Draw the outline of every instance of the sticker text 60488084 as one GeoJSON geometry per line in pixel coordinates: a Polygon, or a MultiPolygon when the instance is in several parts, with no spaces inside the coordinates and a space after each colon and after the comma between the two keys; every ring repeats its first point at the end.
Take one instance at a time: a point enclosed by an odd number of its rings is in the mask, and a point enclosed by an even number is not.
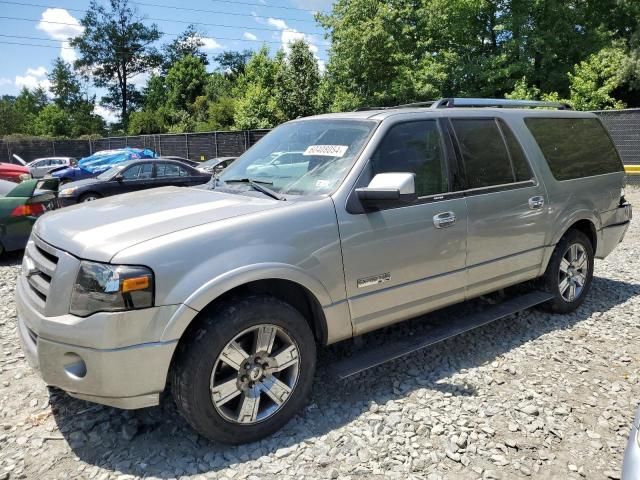
{"type": "Polygon", "coordinates": [[[339,145],[311,145],[304,151],[303,155],[308,156],[321,156],[342,157],[346,152],[349,146],[339,145]]]}

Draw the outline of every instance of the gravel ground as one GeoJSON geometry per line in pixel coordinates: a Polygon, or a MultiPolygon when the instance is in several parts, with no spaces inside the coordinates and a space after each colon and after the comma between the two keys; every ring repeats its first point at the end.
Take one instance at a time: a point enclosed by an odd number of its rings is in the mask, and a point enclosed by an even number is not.
{"type": "MultiPolygon", "coordinates": [[[[0,267],[0,480],[19,478],[50,478],[129,479],[134,477],[268,479],[295,478],[451,478],[455,479],[574,478],[619,478],[625,444],[634,411],[640,398],[638,375],[640,319],[640,225],[634,223],[625,240],[606,261],[597,261],[593,288],[585,304],[573,315],[551,316],[538,311],[524,312],[364,373],[345,383],[326,380],[327,367],[320,367],[309,407],[272,438],[238,448],[213,444],[194,433],[179,416],[169,396],[158,407],[128,412],[75,400],[54,389],[48,390],[29,368],[18,346],[13,291],[21,254],[6,258],[0,267]]],[[[368,335],[358,343],[361,348],[426,328],[424,318],[368,335]]],[[[350,345],[338,345],[322,350],[319,364],[324,365],[348,353],[350,345]]],[[[631,202],[640,205],[640,188],[628,192],[631,202]]]]}

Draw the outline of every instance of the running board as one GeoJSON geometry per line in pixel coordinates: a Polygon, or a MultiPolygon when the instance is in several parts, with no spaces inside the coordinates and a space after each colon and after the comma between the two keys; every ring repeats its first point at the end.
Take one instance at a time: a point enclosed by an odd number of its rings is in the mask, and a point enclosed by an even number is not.
{"type": "Polygon", "coordinates": [[[438,343],[455,336],[461,334],[545,302],[553,298],[552,294],[540,291],[532,291],[490,306],[478,312],[464,316],[452,318],[445,323],[440,322],[426,333],[408,338],[403,338],[393,343],[384,345],[378,348],[363,351],[343,360],[339,360],[330,367],[330,374],[333,378],[344,379],[371,368],[438,343]]]}

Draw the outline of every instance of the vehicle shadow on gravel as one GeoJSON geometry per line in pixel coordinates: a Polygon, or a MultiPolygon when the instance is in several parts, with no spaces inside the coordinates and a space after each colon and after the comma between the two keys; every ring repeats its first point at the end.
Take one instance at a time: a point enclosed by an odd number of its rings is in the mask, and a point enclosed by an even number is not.
{"type": "MultiPolygon", "coordinates": [[[[328,379],[329,364],[359,349],[370,349],[385,342],[411,334],[415,335],[429,328],[429,323],[460,312],[456,307],[422,317],[366,335],[354,347],[353,342],[344,342],[320,350],[314,390],[308,407],[279,432],[263,441],[237,447],[224,446],[208,441],[194,432],[179,415],[169,395],[165,394],[160,406],[136,411],[124,411],[76,400],[52,388],[50,394],[51,408],[60,430],[76,455],[85,462],[102,468],[127,474],[165,478],[216,471],[274,453],[277,459],[286,456],[301,442],[313,440],[358,419],[364,413],[377,410],[377,406],[409,396],[418,389],[434,390],[461,397],[476,395],[473,386],[448,382],[444,380],[458,372],[484,365],[511,350],[555,330],[568,329],[597,312],[602,312],[623,303],[640,292],[640,285],[596,277],[590,295],[579,310],[569,315],[551,315],[538,310],[525,311],[365,372],[345,381],[328,379]]],[[[379,422],[385,422],[387,417],[383,415],[379,422]]],[[[373,430],[374,424],[366,426],[373,430]]]]}

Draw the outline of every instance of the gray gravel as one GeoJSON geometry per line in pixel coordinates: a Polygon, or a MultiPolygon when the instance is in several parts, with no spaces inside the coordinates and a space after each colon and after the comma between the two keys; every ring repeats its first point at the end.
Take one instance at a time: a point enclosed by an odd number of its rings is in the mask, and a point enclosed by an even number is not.
{"type": "MultiPolygon", "coordinates": [[[[452,478],[456,479],[573,478],[619,478],[626,437],[640,394],[638,378],[640,311],[640,227],[635,223],[621,246],[605,261],[597,261],[592,293],[578,312],[554,317],[535,310],[522,313],[362,374],[347,382],[327,382],[325,366],[319,369],[311,402],[304,412],[271,439],[239,447],[227,447],[208,442],[193,432],[180,417],[168,396],[159,407],[127,412],[72,399],[54,388],[49,392],[27,365],[17,340],[13,289],[21,255],[9,256],[0,265],[0,480],[20,478],[87,478],[91,479],[172,478],[271,479],[294,478],[452,478]]],[[[365,337],[361,348],[424,329],[424,321],[413,321],[365,337]]],[[[348,353],[350,345],[339,345],[322,350],[319,364],[324,365],[348,353]]],[[[640,190],[632,190],[627,197],[640,206],[640,190]]]]}

